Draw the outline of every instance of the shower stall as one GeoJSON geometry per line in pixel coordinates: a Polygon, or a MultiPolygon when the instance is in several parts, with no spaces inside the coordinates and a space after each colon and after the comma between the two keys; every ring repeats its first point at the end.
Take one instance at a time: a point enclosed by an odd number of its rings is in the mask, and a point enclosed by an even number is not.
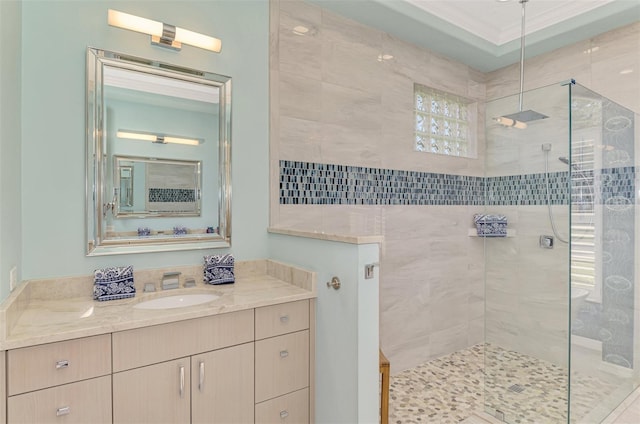
{"type": "Polygon", "coordinates": [[[486,106],[486,137],[485,212],[507,216],[509,232],[506,237],[485,238],[485,364],[484,405],[488,413],[509,423],[599,423],[640,383],[640,289],[637,285],[639,265],[635,259],[637,222],[634,138],[636,132],[633,112],[572,81],[524,92],[525,107],[547,117],[507,127],[494,119],[512,114],[518,106],[518,95],[490,101],[486,106]]]}

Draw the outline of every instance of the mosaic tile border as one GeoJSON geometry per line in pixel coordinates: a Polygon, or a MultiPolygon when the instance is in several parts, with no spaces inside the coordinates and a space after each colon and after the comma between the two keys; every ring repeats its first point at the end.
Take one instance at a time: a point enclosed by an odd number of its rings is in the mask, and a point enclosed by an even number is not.
{"type": "Polygon", "coordinates": [[[317,163],[289,161],[280,161],[280,204],[318,204],[382,205],[484,205],[484,178],[478,177],[397,170],[317,163]]]}
{"type": "MultiPolygon", "coordinates": [[[[544,173],[491,177],[482,177],[411,171],[281,160],[279,164],[279,204],[331,205],[336,204],[349,205],[543,205],[547,203],[544,173]]],[[[600,170],[595,173],[591,171],[580,172],[588,178],[597,182],[597,203],[618,205],[635,203],[635,167],[623,167],[600,170]]],[[[556,205],[569,204],[569,171],[549,173],[550,203],[556,205]]],[[[576,179],[574,183],[574,191],[586,185],[576,179]]]]}
{"type": "Polygon", "coordinates": [[[148,192],[149,202],[195,202],[195,190],[191,189],[177,189],[155,188],[149,188],[148,192]]]}

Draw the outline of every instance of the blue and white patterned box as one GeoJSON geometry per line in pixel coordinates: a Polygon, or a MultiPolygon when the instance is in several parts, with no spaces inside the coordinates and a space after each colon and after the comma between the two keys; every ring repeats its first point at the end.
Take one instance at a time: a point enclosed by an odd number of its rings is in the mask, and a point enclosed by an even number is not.
{"type": "Polygon", "coordinates": [[[232,254],[228,254],[224,255],[210,255],[204,256],[204,283],[217,285],[218,284],[226,284],[235,282],[234,267],[234,258],[232,254]]]}
{"type": "Polygon", "coordinates": [[[113,267],[95,270],[94,276],[93,299],[100,301],[114,300],[135,297],[135,292],[133,270],[132,266],[124,267],[113,267]]]}
{"type": "Polygon", "coordinates": [[[185,235],[188,233],[188,229],[184,226],[174,226],[173,229],[173,234],[176,235],[185,235]]]}
{"type": "Polygon", "coordinates": [[[483,237],[506,237],[507,233],[507,220],[506,216],[502,215],[477,214],[473,216],[476,227],[478,236],[483,237]]]}

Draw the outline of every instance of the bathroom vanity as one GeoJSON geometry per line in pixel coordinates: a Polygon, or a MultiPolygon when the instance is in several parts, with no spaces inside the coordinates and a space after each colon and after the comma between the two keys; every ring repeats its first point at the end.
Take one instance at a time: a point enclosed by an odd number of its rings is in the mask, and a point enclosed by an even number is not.
{"type": "MultiPolygon", "coordinates": [[[[253,261],[237,264],[236,284],[190,288],[138,294],[135,298],[106,302],[93,301],[81,277],[64,281],[34,281],[25,283],[8,298],[0,312],[5,315],[6,335],[1,342],[0,362],[7,360],[6,392],[6,420],[10,423],[35,423],[58,422],[63,415],[66,423],[179,423],[313,422],[314,412],[315,274],[272,261],[253,261]],[[220,297],[208,303],[188,307],[154,310],[134,308],[142,302],[158,297],[213,291],[220,297]]],[[[154,270],[136,274],[136,285],[142,284],[163,270],[154,270]]],[[[182,274],[186,277],[202,267],[186,267],[182,274]]]]}

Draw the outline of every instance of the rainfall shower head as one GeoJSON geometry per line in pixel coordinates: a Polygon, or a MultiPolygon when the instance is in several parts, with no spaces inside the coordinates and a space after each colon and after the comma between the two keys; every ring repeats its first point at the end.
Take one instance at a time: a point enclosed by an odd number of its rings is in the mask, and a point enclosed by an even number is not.
{"type": "Polygon", "coordinates": [[[525,5],[530,0],[520,0],[522,7],[521,40],[520,71],[519,111],[508,115],[504,115],[498,118],[495,118],[495,121],[503,125],[523,129],[527,128],[527,122],[529,122],[548,118],[548,116],[532,110],[523,110],[524,73],[525,43],[525,5]]]}
{"type": "Polygon", "coordinates": [[[503,117],[517,121],[524,122],[528,122],[548,118],[548,116],[532,110],[525,110],[527,111],[522,111],[515,113],[507,115],[503,115],[503,117]]]}

